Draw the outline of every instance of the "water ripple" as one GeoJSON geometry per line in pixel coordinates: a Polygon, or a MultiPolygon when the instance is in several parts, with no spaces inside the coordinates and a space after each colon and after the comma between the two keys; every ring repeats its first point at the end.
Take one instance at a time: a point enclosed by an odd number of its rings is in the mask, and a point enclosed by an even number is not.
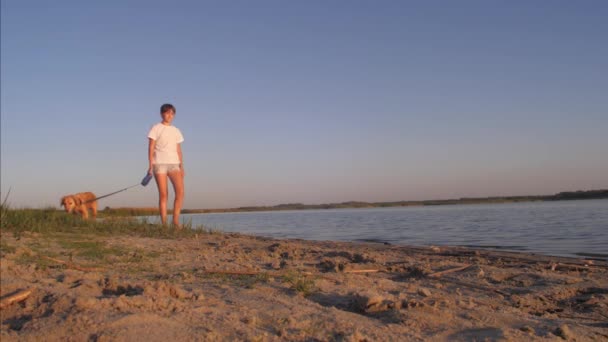
{"type": "Polygon", "coordinates": [[[459,205],[423,207],[286,211],[184,215],[184,221],[192,220],[193,225],[203,225],[229,232],[238,232],[280,238],[297,238],[313,240],[366,241],[411,245],[454,245],[481,248],[504,249],[560,256],[585,257],[608,259],[608,200],[586,200],[582,201],[566,201],[473,205],[459,205]]]}

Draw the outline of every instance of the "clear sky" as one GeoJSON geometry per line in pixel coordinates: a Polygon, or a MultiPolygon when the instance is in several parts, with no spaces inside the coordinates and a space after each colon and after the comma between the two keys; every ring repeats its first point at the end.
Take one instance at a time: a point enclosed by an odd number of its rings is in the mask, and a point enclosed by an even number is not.
{"type": "MultiPolygon", "coordinates": [[[[318,1],[49,1],[1,0],[1,200],[11,188],[8,202],[14,207],[58,207],[61,195],[89,190],[101,195],[138,183],[147,171],[147,131],[159,120],[159,106],[168,101],[178,108],[174,123],[186,137],[183,146],[186,175],[185,208],[218,208],[300,202],[308,204],[350,201],[385,201],[538,194],[608,188],[608,1],[318,1]]],[[[158,198],[153,182],[101,200],[100,206],[155,206],[158,198]]]]}

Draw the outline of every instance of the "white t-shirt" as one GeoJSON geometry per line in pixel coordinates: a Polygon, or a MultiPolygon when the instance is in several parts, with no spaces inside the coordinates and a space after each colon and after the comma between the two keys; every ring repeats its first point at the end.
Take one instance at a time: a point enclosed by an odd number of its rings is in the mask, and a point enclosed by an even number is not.
{"type": "Polygon", "coordinates": [[[177,145],[183,142],[184,139],[179,129],[174,126],[167,126],[157,122],[150,130],[147,137],[155,140],[155,147],[153,164],[179,164],[180,162],[177,150],[177,145]]]}

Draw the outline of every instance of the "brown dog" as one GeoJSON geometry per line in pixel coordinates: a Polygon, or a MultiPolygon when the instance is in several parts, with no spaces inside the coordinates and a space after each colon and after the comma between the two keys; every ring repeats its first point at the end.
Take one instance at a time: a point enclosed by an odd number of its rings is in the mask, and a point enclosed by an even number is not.
{"type": "Polygon", "coordinates": [[[64,206],[67,213],[80,214],[83,219],[89,219],[88,209],[92,209],[93,218],[96,218],[97,212],[97,203],[95,194],[91,192],[82,192],[84,193],[79,193],[62,197],[61,201],[61,205],[64,206]]]}

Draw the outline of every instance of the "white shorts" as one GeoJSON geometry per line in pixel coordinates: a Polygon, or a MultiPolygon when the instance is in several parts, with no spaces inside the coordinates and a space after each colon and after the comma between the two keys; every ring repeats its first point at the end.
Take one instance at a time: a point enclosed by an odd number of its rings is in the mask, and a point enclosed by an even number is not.
{"type": "Polygon", "coordinates": [[[153,172],[156,174],[165,174],[176,171],[180,171],[180,167],[179,164],[154,164],[153,167],[153,172]]]}

